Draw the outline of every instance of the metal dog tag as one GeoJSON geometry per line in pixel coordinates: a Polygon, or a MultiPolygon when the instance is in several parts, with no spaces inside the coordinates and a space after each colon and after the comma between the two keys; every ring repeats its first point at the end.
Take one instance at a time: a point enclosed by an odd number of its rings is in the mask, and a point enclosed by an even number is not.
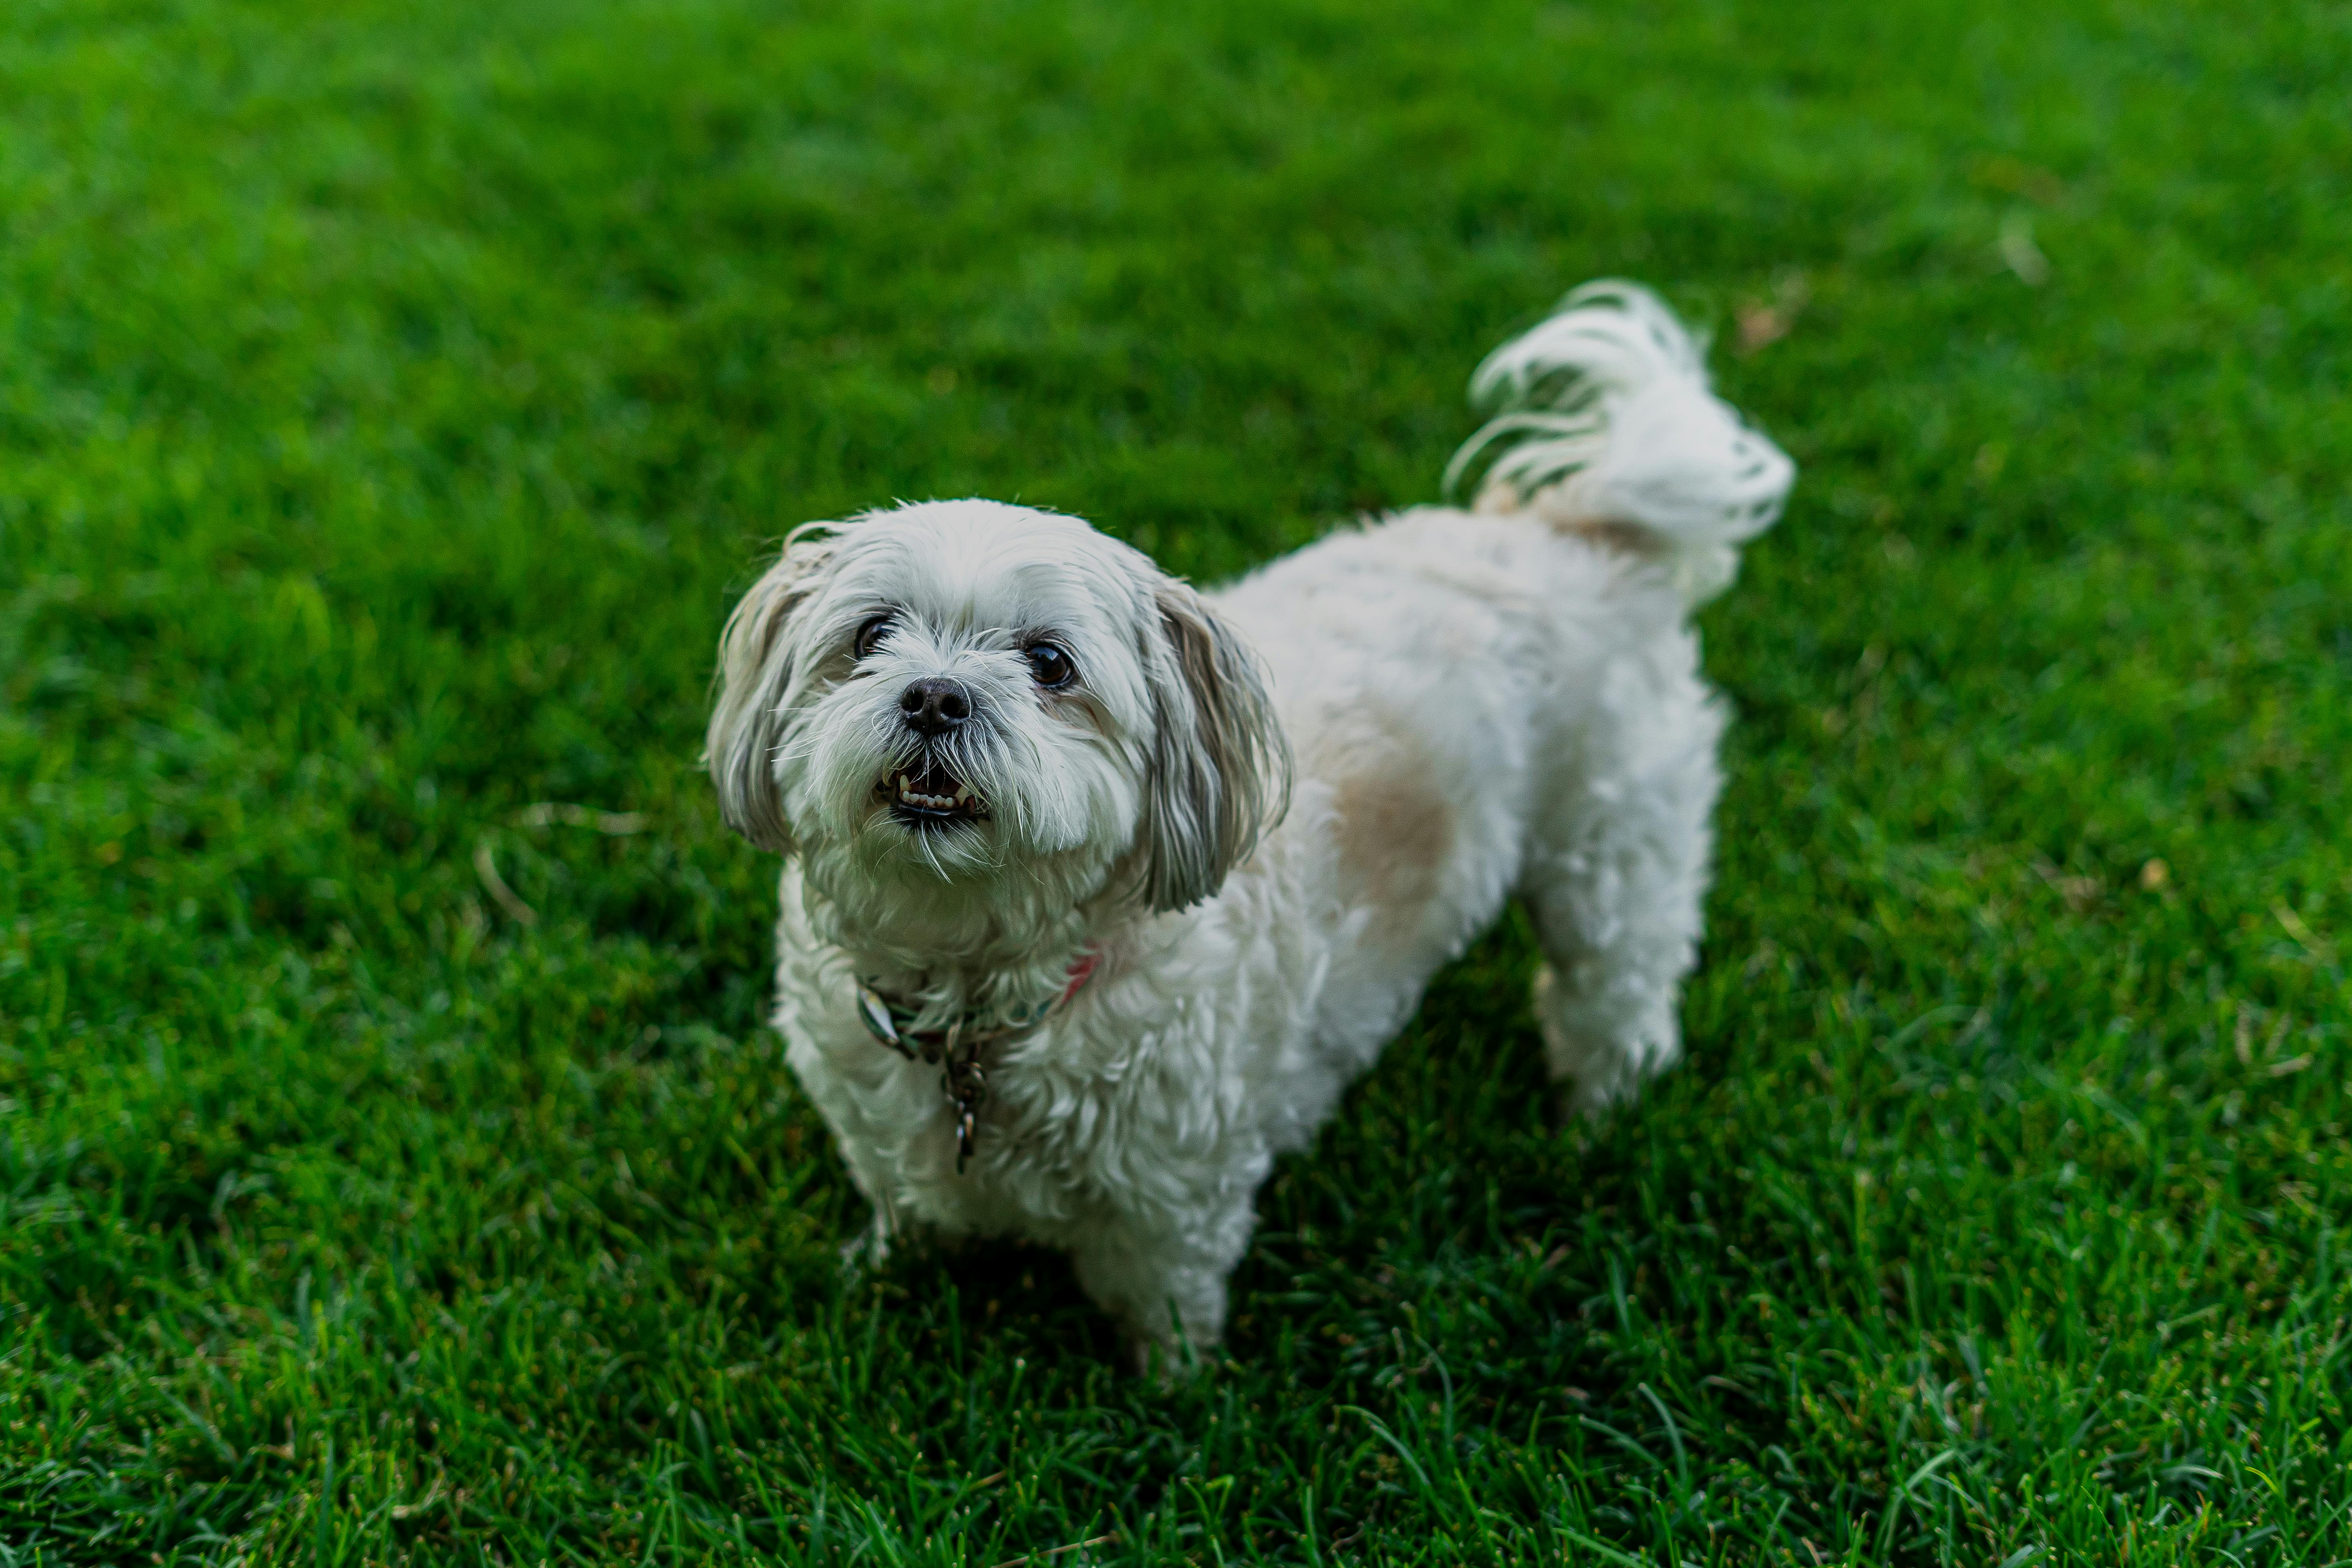
{"type": "Polygon", "coordinates": [[[861,984],[857,988],[857,1009],[862,1022],[873,1037],[910,1061],[916,1059],[916,1054],[900,1037],[887,1004],[873,990],[861,984]]]}

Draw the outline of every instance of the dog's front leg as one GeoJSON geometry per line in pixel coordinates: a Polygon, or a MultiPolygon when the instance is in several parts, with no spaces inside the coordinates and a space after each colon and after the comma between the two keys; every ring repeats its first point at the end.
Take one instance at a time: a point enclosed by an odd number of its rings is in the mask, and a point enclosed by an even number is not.
{"type": "Polygon", "coordinates": [[[1245,1245],[1253,1219],[1246,1199],[1235,1209],[1203,1215],[1115,1215],[1101,1221],[1072,1247],[1076,1276],[1090,1296],[1120,1321],[1141,1370],[1166,1377],[1181,1376],[1221,1343],[1227,1309],[1227,1277],[1245,1245]]]}

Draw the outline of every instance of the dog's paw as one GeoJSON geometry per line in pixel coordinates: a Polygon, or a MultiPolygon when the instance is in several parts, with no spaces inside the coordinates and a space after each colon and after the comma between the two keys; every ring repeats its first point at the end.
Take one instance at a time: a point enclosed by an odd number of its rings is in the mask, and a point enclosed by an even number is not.
{"type": "Polygon", "coordinates": [[[1129,1333],[1126,1341],[1138,1373],[1161,1390],[1171,1390],[1189,1384],[1199,1378],[1219,1353],[1213,1345],[1205,1352],[1181,1339],[1165,1339],[1154,1335],[1129,1333]]]}
{"type": "Polygon", "coordinates": [[[1646,1017],[1596,1018],[1564,989],[1549,963],[1536,973],[1532,997],[1549,1074],[1559,1089],[1566,1120],[1591,1126],[1638,1100],[1648,1081],[1670,1067],[1681,1055],[1678,1026],[1663,1005],[1646,1017]]]}
{"type": "Polygon", "coordinates": [[[1607,1122],[1615,1112],[1639,1099],[1639,1084],[1577,1083],[1565,1086],[1559,1099],[1562,1125],[1593,1130],[1607,1122]]]}
{"type": "Polygon", "coordinates": [[[844,1272],[854,1276],[866,1274],[880,1268],[889,1260],[895,1237],[878,1212],[869,1225],[840,1247],[838,1257],[844,1272]]]}

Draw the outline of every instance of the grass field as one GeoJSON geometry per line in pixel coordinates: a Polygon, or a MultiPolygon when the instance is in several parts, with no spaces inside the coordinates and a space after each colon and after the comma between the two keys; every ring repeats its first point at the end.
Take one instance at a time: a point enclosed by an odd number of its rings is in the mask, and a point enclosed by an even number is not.
{"type": "Polygon", "coordinates": [[[0,1563],[995,1563],[1061,1548],[1051,1563],[2318,1563],[2352,1558],[2352,1198],[2346,752],[2352,743],[2352,11],[2328,3],[1418,4],[456,0],[14,0],[0,30],[0,1563]],[[898,497],[979,492],[1077,510],[1203,580],[1240,570],[1361,510],[1433,498],[1475,357],[1578,279],[1645,278],[1717,331],[1721,383],[1802,465],[1792,510],[1704,622],[1711,669],[1737,705],[1717,882],[1682,1070],[1603,1127],[1562,1131],[1545,1107],[1517,916],[1443,977],[1411,1034],[1265,1194],[1226,1359],[1173,1392],[1138,1381],[1056,1258],[1009,1250],[845,1279],[835,1256],[862,1211],[762,1024],[774,866],[724,833],[695,761],[719,621],[785,527],[898,497]]]}

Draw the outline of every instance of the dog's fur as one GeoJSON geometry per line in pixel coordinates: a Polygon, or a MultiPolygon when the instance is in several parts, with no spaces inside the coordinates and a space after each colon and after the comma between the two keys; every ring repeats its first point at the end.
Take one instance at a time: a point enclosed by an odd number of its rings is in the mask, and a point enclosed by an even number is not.
{"type": "Polygon", "coordinates": [[[1481,367],[1473,390],[1505,405],[1450,470],[1491,462],[1474,509],[1423,508],[1342,531],[1208,596],[1076,518],[975,500],[906,505],[797,531],[728,624],[708,759],[730,825],[784,857],[775,1026],[874,1210],[877,1247],[901,1230],[1026,1237],[1068,1250],[1082,1282],[1144,1349],[1216,1342],[1258,1188],[1276,1153],[1302,1147],[1414,1008],[1427,981],[1517,893],[1531,910],[1547,961],[1535,998],[1550,1069],[1587,1111],[1623,1096],[1678,1055],[1677,991],[1699,937],[1723,711],[1701,679],[1688,607],[1730,581],[1734,547],[1774,521],[1794,470],[1708,390],[1699,349],[1652,295],[1619,283],[1589,286],[1481,367]],[[1000,1019],[1052,1002],[1091,953],[1092,976],[1034,1026],[992,1049],[974,1158],[962,1174],[939,1068],[894,1055],[859,1020],[859,981],[920,1011],[923,1026],[1000,1019]],[[926,678],[961,683],[970,720],[937,737],[908,727],[901,694],[926,678]],[[961,782],[985,817],[922,819],[897,794],[902,773],[961,782]],[[1065,649],[1078,673],[1063,690],[1039,685],[1026,652],[1040,638],[1065,649]]]}

